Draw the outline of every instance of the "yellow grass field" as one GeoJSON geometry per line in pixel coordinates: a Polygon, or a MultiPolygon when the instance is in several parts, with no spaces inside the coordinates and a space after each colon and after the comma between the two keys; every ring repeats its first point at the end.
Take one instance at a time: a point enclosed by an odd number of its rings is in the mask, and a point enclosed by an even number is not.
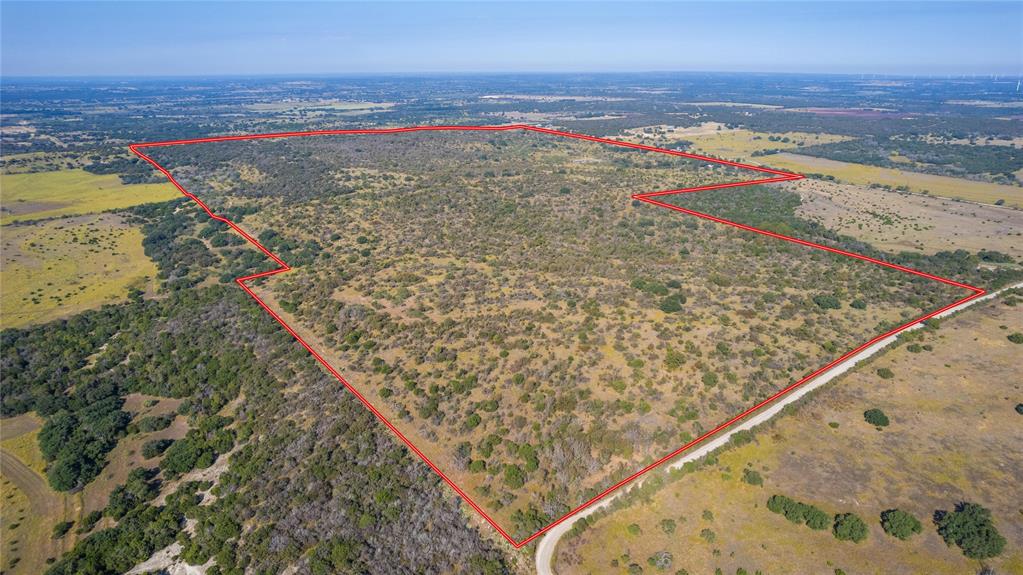
{"type": "Polygon", "coordinates": [[[663,572],[649,567],[646,560],[661,550],[673,554],[673,564],[666,574],[685,568],[690,573],[736,572],[791,573],[902,573],[957,574],[981,572],[983,565],[944,543],[931,520],[936,510],[948,510],[961,501],[978,502],[991,510],[997,528],[1008,542],[1001,556],[983,562],[997,573],[1023,573],[1023,515],[1019,506],[1020,432],[1011,383],[1021,367],[1020,345],[1008,341],[1007,335],[1023,329],[1020,312],[996,299],[943,322],[936,332],[918,332],[917,353],[905,344],[854,370],[814,396],[793,413],[756,432],[754,442],[723,452],[715,462],[684,476],[646,498],[602,518],[577,537],[567,537],[559,544],[556,560],[557,574],[593,573],[626,574],[634,563],[646,573],[663,572]],[[829,529],[816,531],[766,510],[766,501],[772,494],[782,494],[832,513],[854,512],[868,524],[868,538],[859,544],[835,539],[829,529]],[[880,524],[880,512],[893,508],[905,509],[923,522],[923,532],[903,542],[885,533],[880,524]],[[863,413],[868,408],[881,408],[891,419],[891,425],[879,431],[864,421],[863,413]],[[757,472],[762,486],[742,480],[748,472],[757,472]],[[884,381],[875,371],[890,368],[895,377],[884,381]]]}
{"type": "Polygon", "coordinates": [[[0,175],[0,226],[12,222],[93,213],[147,203],[165,201],[179,197],[180,193],[170,183],[123,185],[116,175],[97,175],[78,169],[59,171],[0,175]]]}
{"type": "Polygon", "coordinates": [[[126,225],[120,217],[112,214],[98,214],[53,220],[30,225],[4,226],[2,237],[2,267],[0,273],[0,328],[16,327],[47,321],[124,299],[130,288],[147,289],[151,280],[157,273],[156,265],[143,253],[141,231],[137,228],[126,225]]]}
{"type": "Polygon", "coordinates": [[[778,149],[794,149],[798,147],[838,142],[852,139],[846,136],[799,132],[777,133],[777,134],[754,132],[747,130],[722,130],[709,134],[695,135],[686,139],[693,141],[694,147],[698,152],[713,156],[734,159],[750,159],[753,152],[778,149]],[[768,139],[773,137],[777,140],[768,139]]]}
{"type": "MultiPolygon", "coordinates": [[[[796,132],[772,134],[742,130],[706,130],[701,133],[690,129],[672,131],[660,126],[655,139],[668,140],[680,137],[693,142],[693,151],[710,156],[749,162],[799,173],[813,173],[831,176],[845,183],[861,185],[875,184],[896,187],[906,186],[912,192],[989,204],[1002,200],[1008,206],[1023,208],[1023,188],[1014,186],[851,163],[797,154],[799,147],[836,142],[851,139],[845,136],[796,132]],[[754,152],[778,149],[788,151],[755,157],[754,152]]],[[[634,139],[651,139],[649,135],[633,129],[629,134],[634,139]]]]}
{"type": "Polygon", "coordinates": [[[757,158],[761,162],[774,168],[794,171],[802,173],[818,173],[832,176],[843,182],[862,185],[877,184],[895,187],[906,186],[912,192],[959,199],[988,204],[993,204],[1002,199],[1006,205],[1023,209],[1023,187],[1004,185],[922,173],[843,162],[789,153],[780,153],[757,158]]]}
{"type": "Polygon", "coordinates": [[[38,429],[33,430],[11,438],[3,437],[0,443],[0,448],[19,459],[25,466],[41,476],[45,475],[45,469],[46,465],[38,446],[38,429]]]}
{"type": "Polygon", "coordinates": [[[52,538],[53,526],[62,521],[76,521],[80,518],[81,495],[54,492],[50,487],[43,473],[43,460],[36,439],[42,420],[33,413],[0,420],[0,528],[0,570],[11,575],[43,573],[48,558],[56,558],[72,547],[77,537],[74,528],[58,541],[52,538]]]}

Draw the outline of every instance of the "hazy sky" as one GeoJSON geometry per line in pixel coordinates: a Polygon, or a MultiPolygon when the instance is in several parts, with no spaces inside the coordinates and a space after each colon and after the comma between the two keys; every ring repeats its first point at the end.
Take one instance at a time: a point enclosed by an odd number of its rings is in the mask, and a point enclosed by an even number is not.
{"type": "Polygon", "coordinates": [[[559,71],[755,71],[931,74],[1023,74],[1023,2],[970,3],[859,2],[567,3],[312,3],[278,2],[171,3],[165,2],[95,3],[4,2],[0,2],[2,29],[0,72],[4,75],[171,75],[559,71]]]}

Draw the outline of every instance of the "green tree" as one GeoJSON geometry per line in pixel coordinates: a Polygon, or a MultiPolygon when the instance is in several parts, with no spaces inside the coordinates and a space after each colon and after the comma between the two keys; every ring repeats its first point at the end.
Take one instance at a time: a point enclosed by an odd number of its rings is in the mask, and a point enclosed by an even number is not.
{"type": "Polygon", "coordinates": [[[763,485],[763,479],[760,473],[754,470],[746,468],[743,472],[743,481],[750,485],[761,486],[763,485]]]}
{"type": "Polygon", "coordinates": [[[833,528],[833,533],[836,539],[852,541],[858,543],[866,539],[868,532],[867,525],[859,517],[852,513],[844,513],[835,516],[833,528]]]}
{"type": "Polygon", "coordinates": [[[993,557],[1001,554],[1007,541],[997,530],[992,521],[990,511],[978,504],[963,502],[952,512],[940,513],[937,523],[938,532],[949,546],[953,544],[959,546],[965,556],[975,559],[983,559],[993,557]]]}
{"type": "Polygon", "coordinates": [[[521,468],[517,465],[511,464],[504,465],[504,483],[509,487],[515,489],[521,487],[525,482],[525,476],[521,468]]]}
{"type": "Polygon", "coordinates": [[[864,412],[864,418],[866,422],[877,427],[884,427],[888,426],[890,422],[889,419],[884,412],[877,408],[873,408],[864,412]]]}
{"type": "Polygon", "coordinates": [[[922,526],[919,520],[910,513],[896,509],[890,509],[881,513],[881,523],[883,528],[886,533],[902,540],[906,540],[914,534],[919,534],[922,530],[922,526]]]}
{"type": "Polygon", "coordinates": [[[837,297],[829,294],[825,294],[823,295],[818,295],[813,297],[813,302],[822,309],[839,309],[841,306],[837,297]]]}

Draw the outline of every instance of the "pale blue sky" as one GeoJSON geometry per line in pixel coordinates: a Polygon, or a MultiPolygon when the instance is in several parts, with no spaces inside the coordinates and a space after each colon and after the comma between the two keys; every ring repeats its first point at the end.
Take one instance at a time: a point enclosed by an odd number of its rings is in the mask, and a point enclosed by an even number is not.
{"type": "Polygon", "coordinates": [[[558,3],[319,3],[273,2],[176,3],[4,2],[0,2],[2,29],[0,72],[5,76],[36,75],[213,75],[559,71],[735,71],[915,74],[1023,74],[1023,2],[815,2],[558,3]]]}

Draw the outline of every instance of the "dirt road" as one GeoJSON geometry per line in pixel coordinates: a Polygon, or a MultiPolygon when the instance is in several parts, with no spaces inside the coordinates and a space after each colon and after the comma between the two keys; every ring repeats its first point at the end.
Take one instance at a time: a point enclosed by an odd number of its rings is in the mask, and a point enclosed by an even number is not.
{"type": "MultiPolygon", "coordinates": [[[[898,334],[879,341],[812,380],[718,436],[682,455],[667,466],[668,470],[682,467],[685,463],[698,460],[726,444],[732,436],[739,431],[751,429],[769,420],[782,411],[784,407],[798,400],[810,392],[824,385],[853,368],[857,364],[879,352],[898,339],[898,334]]],[[[557,544],[561,537],[570,530],[575,522],[607,506],[623,492],[619,491],[596,504],[580,512],[548,531],[538,544],[536,554],[536,567],[538,575],[554,575],[552,563],[557,544]]],[[[1009,289],[1023,288],[1023,281],[945,311],[935,317],[940,318],[949,316],[979,302],[988,300],[1009,289]]],[[[916,324],[903,331],[910,331],[921,328],[923,324],[916,324]]],[[[644,480],[640,479],[633,486],[640,484],[644,480]]]]}

